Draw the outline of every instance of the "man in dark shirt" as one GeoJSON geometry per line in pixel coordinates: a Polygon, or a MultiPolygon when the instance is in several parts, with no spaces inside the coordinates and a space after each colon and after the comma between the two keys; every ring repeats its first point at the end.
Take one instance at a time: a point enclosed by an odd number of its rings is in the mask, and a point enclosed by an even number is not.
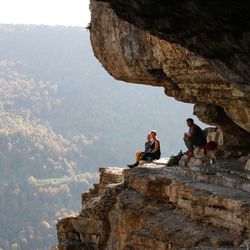
{"type": "Polygon", "coordinates": [[[189,128],[189,132],[184,134],[184,141],[186,146],[187,146],[190,156],[193,156],[194,146],[203,146],[207,143],[205,135],[203,131],[199,126],[195,124],[192,118],[188,118],[186,121],[189,128]]]}

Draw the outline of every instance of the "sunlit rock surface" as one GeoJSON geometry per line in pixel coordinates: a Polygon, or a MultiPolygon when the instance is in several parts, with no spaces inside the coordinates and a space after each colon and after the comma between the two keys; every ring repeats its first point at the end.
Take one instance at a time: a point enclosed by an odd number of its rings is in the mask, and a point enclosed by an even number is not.
{"type": "Polygon", "coordinates": [[[61,220],[57,225],[59,245],[59,250],[88,249],[129,250],[160,249],[245,249],[250,241],[250,165],[249,161],[250,143],[250,61],[250,23],[249,18],[250,6],[248,1],[237,2],[232,0],[226,2],[194,0],[187,1],[119,0],[91,0],[92,21],[89,27],[94,54],[106,69],[114,78],[128,82],[163,87],[166,94],[180,101],[195,104],[194,112],[203,122],[219,127],[208,132],[211,138],[218,143],[218,150],[210,155],[197,151],[194,157],[184,159],[180,166],[168,167],[162,164],[146,164],[134,169],[104,168],[100,170],[100,183],[95,185],[93,189],[82,195],[82,209],[78,216],[61,220]],[[224,161],[216,157],[219,151],[224,157],[224,161]],[[210,159],[216,156],[215,164],[210,164],[210,159]]]}
{"type": "Polygon", "coordinates": [[[250,43],[250,21],[249,17],[250,7],[248,0],[238,1],[230,0],[223,2],[219,2],[216,0],[206,1],[200,0],[180,1],[160,0],[156,1],[152,0],[136,0],[132,1],[122,0],[92,0],[92,2],[104,2],[109,3],[111,7],[120,18],[125,20],[143,30],[147,31],[156,36],[172,43],[179,44],[200,57],[207,59],[213,67],[228,81],[233,83],[243,90],[249,89],[250,73],[250,64],[248,59],[250,52],[249,41],[250,43]]]}
{"type": "MultiPolygon", "coordinates": [[[[219,45],[216,51],[211,49],[215,53],[213,63],[206,57],[201,55],[182,42],[181,36],[176,29],[177,36],[172,40],[170,35],[165,34],[161,36],[157,33],[153,32],[153,27],[150,29],[143,29],[143,19],[134,15],[138,9],[138,15],[143,12],[139,8],[144,2],[145,6],[151,1],[135,1],[133,5],[131,1],[96,1],[92,0],[91,5],[92,19],[90,27],[91,41],[95,55],[110,74],[117,79],[129,82],[145,84],[164,87],[166,94],[184,102],[195,103],[196,107],[195,113],[201,120],[209,124],[218,126],[226,133],[238,138],[237,143],[231,140],[231,146],[241,146],[245,147],[250,145],[250,96],[248,73],[244,71],[249,65],[248,60],[242,65],[246,55],[250,55],[247,47],[244,55],[234,62],[241,62],[242,68],[238,65],[239,71],[236,75],[243,74],[242,79],[238,81],[232,81],[238,77],[231,77],[233,73],[226,70],[222,75],[221,70],[217,68],[223,63],[216,64],[220,49],[223,43],[219,45]],[[123,19],[133,22],[135,25],[128,22],[123,19]],[[231,76],[225,77],[227,72],[231,76]],[[129,14],[129,6],[132,8],[129,14]],[[125,13],[120,13],[123,9],[125,13]]],[[[154,23],[156,31],[160,29],[161,22],[155,22],[154,15],[152,14],[152,22],[154,23]]],[[[155,8],[159,7],[161,1],[157,1],[155,8]]],[[[243,41],[239,41],[239,46],[244,46],[243,41]]],[[[152,3],[152,13],[156,11],[152,3]]],[[[231,44],[228,52],[231,56],[230,48],[234,46],[231,44]]],[[[234,55],[229,59],[233,62],[234,55]]],[[[218,39],[222,35],[218,33],[218,39]]],[[[247,40],[248,35],[244,33],[247,40]]],[[[175,30],[171,30],[172,35],[175,30]]],[[[222,49],[224,54],[226,49],[222,49]]]]}
{"type": "Polygon", "coordinates": [[[238,160],[233,162],[221,162],[213,165],[182,167],[167,167],[163,165],[145,164],[132,170],[128,169],[109,168],[100,170],[100,183],[83,196],[83,207],[79,216],[60,220],[57,226],[59,243],[59,249],[63,250],[82,249],[107,249],[111,250],[126,249],[206,249],[240,249],[245,246],[250,237],[250,172],[244,169],[244,164],[238,160]],[[110,180],[114,181],[111,185],[110,180]]]}

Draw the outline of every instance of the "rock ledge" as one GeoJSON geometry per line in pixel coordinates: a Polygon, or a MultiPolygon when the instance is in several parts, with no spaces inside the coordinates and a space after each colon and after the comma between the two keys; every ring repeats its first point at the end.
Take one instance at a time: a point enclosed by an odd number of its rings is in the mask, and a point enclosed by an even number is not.
{"type": "Polygon", "coordinates": [[[250,237],[250,172],[244,168],[243,164],[237,161],[220,163],[214,165],[190,167],[166,167],[165,165],[145,164],[135,169],[109,168],[100,168],[100,183],[87,193],[83,195],[83,207],[79,216],[61,219],[57,225],[59,245],[59,250],[86,249],[106,249],[110,250],[127,249],[230,249],[243,249],[250,237]]]}

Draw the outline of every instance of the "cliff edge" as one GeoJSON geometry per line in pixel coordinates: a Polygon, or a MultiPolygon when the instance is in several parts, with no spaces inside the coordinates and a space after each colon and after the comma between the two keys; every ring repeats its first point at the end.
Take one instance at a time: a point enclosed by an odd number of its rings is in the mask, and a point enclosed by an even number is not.
{"type": "Polygon", "coordinates": [[[100,169],[100,183],[87,193],[83,194],[82,199],[83,207],[78,217],[64,218],[58,223],[57,227],[60,250],[87,249],[104,249],[108,250],[129,249],[222,249],[245,249],[250,238],[250,173],[239,160],[234,162],[221,162],[214,165],[195,167],[169,167],[157,164],[145,164],[135,169],[107,168],[100,169]]]}
{"type": "Polygon", "coordinates": [[[92,18],[89,26],[91,41],[94,53],[103,66],[114,78],[127,82],[163,87],[166,94],[180,101],[195,104],[194,112],[200,120],[217,127],[218,149],[219,154],[216,163],[211,165],[194,158],[188,164],[172,167],[156,164],[146,164],[134,169],[106,168],[100,169],[100,183],[82,197],[82,210],[78,216],[60,220],[57,225],[59,245],[59,250],[88,249],[122,250],[157,249],[243,249],[250,243],[250,162],[249,158],[250,146],[250,46],[250,23],[249,18],[250,6],[247,1],[238,2],[231,0],[225,2],[194,0],[187,1],[117,0],[91,0],[90,6],[92,18]]]}

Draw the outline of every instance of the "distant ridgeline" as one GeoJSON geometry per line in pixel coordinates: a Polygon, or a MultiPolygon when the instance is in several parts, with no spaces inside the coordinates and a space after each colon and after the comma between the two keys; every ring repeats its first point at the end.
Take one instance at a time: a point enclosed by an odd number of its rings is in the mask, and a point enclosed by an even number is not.
{"type": "Polygon", "coordinates": [[[87,31],[80,27],[70,28],[60,27],[0,25],[0,187],[0,248],[7,249],[47,249],[56,244],[55,227],[56,219],[63,216],[67,216],[75,211],[79,211],[79,196],[88,189],[97,178],[97,167],[108,165],[116,165],[123,166],[128,162],[133,161],[133,154],[135,150],[143,147],[146,134],[151,129],[157,129],[161,140],[163,154],[168,155],[177,152],[182,146],[181,138],[185,127],[184,123],[186,116],[192,114],[192,106],[175,102],[164,95],[162,89],[117,83],[103,70],[92,54],[87,31]]]}

